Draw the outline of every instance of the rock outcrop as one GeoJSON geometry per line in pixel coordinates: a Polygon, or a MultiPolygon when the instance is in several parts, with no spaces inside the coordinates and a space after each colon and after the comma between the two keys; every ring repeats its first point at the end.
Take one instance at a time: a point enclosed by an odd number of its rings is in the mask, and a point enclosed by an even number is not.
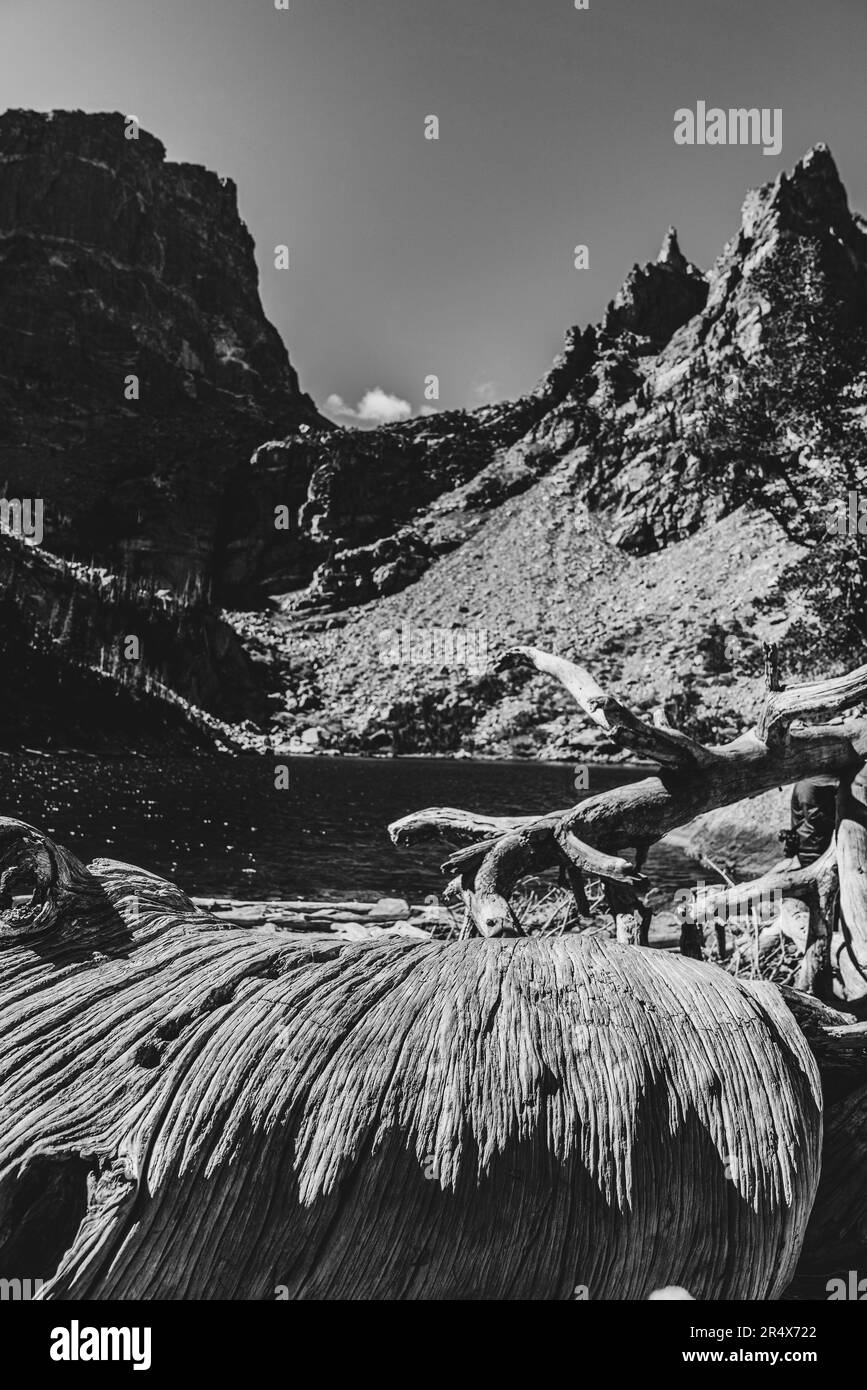
{"type": "MultiPolygon", "coordinates": [[[[509,445],[521,438],[545,409],[542,400],[523,399],[508,405],[488,407],[476,412],[452,411],[367,431],[345,429],[315,430],[307,427],[258,449],[230,507],[224,567],[230,588],[243,594],[301,593],[319,572],[314,590],[305,597],[318,606],[329,606],[334,596],[338,606],[375,596],[363,578],[366,548],[392,538],[398,549],[403,548],[398,534],[417,520],[428,531],[445,497],[499,466],[509,445]],[[360,585],[341,585],[335,576],[353,570],[352,551],[358,555],[360,585]],[[288,525],[279,529],[274,523],[276,507],[288,508],[288,525]],[[334,585],[323,584],[323,565],[335,575],[334,585]]],[[[431,537],[431,554],[456,544],[461,532],[431,537]]]]}
{"type": "Polygon", "coordinates": [[[199,591],[177,596],[148,582],[63,560],[13,537],[0,535],[0,662],[5,676],[0,689],[0,748],[24,744],[46,747],[84,747],[96,750],[167,752],[212,747],[227,734],[229,746],[237,746],[233,731],[220,727],[248,721],[268,722],[271,664],[257,661],[199,591]]]}
{"type": "Polygon", "coordinates": [[[44,498],[47,547],[60,554],[148,572],[180,586],[192,575],[221,584],[228,509],[249,481],[248,458],[261,439],[325,424],[302,391],[281,339],[262,311],[252,238],[239,216],[235,184],[196,165],[166,162],[163,144],[120,114],[13,111],[0,116],[0,473],[9,495],[44,498]]]}
{"type": "Polygon", "coordinates": [[[706,303],[685,321],[655,356],[644,361],[635,392],[621,415],[605,423],[614,448],[604,448],[586,494],[589,502],[611,509],[614,542],[634,553],[643,553],[690,534],[740,504],[732,481],[708,467],[709,425],[734,404],[751,369],[760,373],[774,356],[779,361],[803,351],[792,330],[792,313],[801,310],[815,349],[823,336],[839,342],[867,325],[867,237],[858,218],[849,211],[846,194],[830,152],[821,144],[810,151],[792,172],[749,194],[744,204],[741,227],[708,273],[706,303]]]}

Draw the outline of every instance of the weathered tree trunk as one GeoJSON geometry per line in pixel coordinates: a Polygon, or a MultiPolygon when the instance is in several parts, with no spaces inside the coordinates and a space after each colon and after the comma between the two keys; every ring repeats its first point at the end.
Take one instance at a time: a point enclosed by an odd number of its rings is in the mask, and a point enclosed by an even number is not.
{"type": "Polygon", "coordinates": [[[798,1259],[819,1176],[821,1120],[819,1073],[801,1029],[774,987],[741,983],[710,965],[577,934],[558,938],[358,945],[221,925],[165,880],[103,859],[86,868],[36,830],[6,821],[0,825],[4,887],[36,877],[33,905],[4,911],[0,944],[0,1277],[45,1279],[46,1298],[369,1298],[645,1298],[653,1289],[677,1282],[701,1298],[769,1298],[785,1289],[798,1259]]]}

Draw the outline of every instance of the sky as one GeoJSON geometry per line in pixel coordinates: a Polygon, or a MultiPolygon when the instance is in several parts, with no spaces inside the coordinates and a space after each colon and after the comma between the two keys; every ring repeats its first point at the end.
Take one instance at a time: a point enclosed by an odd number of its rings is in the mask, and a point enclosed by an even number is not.
{"type": "Polygon", "coordinates": [[[291,0],[279,11],[272,0],[0,0],[0,91],[4,107],[130,112],[166,145],[168,158],[204,164],[238,183],[240,210],[256,241],[264,310],[281,333],[305,390],[346,424],[513,397],[532,388],[557,353],[567,327],[598,320],[633,264],[655,258],[669,223],[676,225],[685,255],[706,268],[737,228],[744,194],[794,164],[819,139],[831,146],[854,206],[867,213],[866,0],[592,0],[580,11],[573,0],[291,0]],[[676,145],[674,112],[702,101],[711,106],[781,108],[783,136],[780,156],[768,157],[760,147],[676,145]],[[289,246],[289,269],[275,269],[274,247],[289,246]],[[439,140],[425,139],[426,117],[439,117],[439,140]],[[439,400],[425,399],[425,382],[438,377],[439,400]],[[588,247],[588,268],[574,266],[577,245],[588,247]]]}

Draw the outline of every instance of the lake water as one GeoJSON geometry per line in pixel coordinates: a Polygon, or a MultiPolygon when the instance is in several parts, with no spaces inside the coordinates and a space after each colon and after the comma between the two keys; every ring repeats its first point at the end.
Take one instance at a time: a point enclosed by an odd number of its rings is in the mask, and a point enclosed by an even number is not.
{"type": "MultiPolygon", "coordinates": [[[[289,768],[289,789],[276,790],[273,759],[253,756],[188,759],[100,758],[77,754],[0,754],[0,812],[42,828],[85,861],[101,855],[136,864],[170,878],[189,893],[251,898],[312,896],[328,899],[401,895],[417,902],[445,886],[439,866],[450,850],[441,843],[398,851],[388,838],[387,825],[404,814],[438,804],[498,815],[539,813],[572,805],[585,793],[575,792],[573,764],[427,759],[280,758],[289,768]]],[[[655,885],[673,891],[707,874],[675,848],[655,846],[645,869],[655,885]]],[[[589,795],[648,775],[645,770],[596,766],[589,769],[589,795]]]]}

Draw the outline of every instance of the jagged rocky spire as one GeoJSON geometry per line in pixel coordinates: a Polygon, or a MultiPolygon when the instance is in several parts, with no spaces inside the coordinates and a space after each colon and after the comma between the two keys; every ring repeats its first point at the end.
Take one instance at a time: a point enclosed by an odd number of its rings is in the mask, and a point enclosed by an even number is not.
{"type": "Polygon", "coordinates": [[[677,232],[674,226],[669,226],[657,258],[657,263],[685,273],[688,269],[688,263],[681,250],[679,244],[677,232]]]}

